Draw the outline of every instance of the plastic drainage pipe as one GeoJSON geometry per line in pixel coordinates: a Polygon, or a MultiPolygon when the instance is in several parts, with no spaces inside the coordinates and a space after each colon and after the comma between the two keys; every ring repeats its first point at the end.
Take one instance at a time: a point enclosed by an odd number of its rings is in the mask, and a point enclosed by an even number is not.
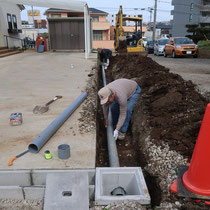
{"type": "MultiPolygon", "coordinates": [[[[116,145],[116,142],[113,137],[113,129],[112,116],[110,108],[109,109],[108,118],[107,135],[108,152],[109,154],[109,163],[110,167],[120,167],[119,162],[118,153],[116,145]]],[[[102,73],[103,83],[105,87],[106,85],[106,78],[105,74],[104,65],[102,65],[102,73]]]]}
{"type": "Polygon", "coordinates": [[[29,144],[28,148],[29,152],[33,153],[37,153],[51,137],[63,124],[70,116],[79,106],[85,99],[87,97],[87,93],[82,93],[70,106],[66,108],[66,110],[57,117],[45,130],[41,133],[39,137],[38,137],[29,144]]]}

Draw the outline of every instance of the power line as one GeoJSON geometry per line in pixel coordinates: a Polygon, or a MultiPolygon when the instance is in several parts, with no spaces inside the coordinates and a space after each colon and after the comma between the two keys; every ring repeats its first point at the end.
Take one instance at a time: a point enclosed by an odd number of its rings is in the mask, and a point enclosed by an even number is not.
{"type": "MultiPolygon", "coordinates": [[[[193,11],[191,12],[181,12],[177,11],[175,12],[174,10],[169,10],[157,9],[157,11],[162,12],[172,13],[170,12],[173,11],[174,15],[175,13],[180,14],[186,14],[201,15],[198,13],[194,13],[193,11]]],[[[137,11],[136,9],[137,9],[137,8],[125,8],[123,10],[128,12],[129,11],[137,11]]],[[[106,10],[116,10],[119,8],[113,8],[109,7],[111,8],[106,7],[106,10]]],[[[146,10],[142,10],[146,8],[138,8],[138,9],[138,11],[144,11],[148,11],[146,10]]],[[[105,7],[103,8],[97,8],[100,9],[105,9],[105,7]]]]}

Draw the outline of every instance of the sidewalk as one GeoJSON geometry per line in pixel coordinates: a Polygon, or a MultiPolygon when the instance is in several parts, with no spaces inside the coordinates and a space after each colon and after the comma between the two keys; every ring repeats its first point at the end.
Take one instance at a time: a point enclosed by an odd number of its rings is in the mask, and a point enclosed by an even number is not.
{"type": "Polygon", "coordinates": [[[77,109],[40,151],[36,154],[28,153],[14,161],[13,166],[7,166],[9,159],[27,150],[29,144],[55,119],[81,94],[87,84],[88,73],[96,62],[96,54],[91,54],[91,59],[85,60],[83,53],[26,53],[28,52],[0,59],[0,146],[0,169],[67,169],[95,168],[95,157],[96,133],[80,134],[78,127],[78,121],[82,105],[77,109]],[[57,95],[64,96],[50,105],[49,111],[41,115],[37,115],[33,114],[33,108],[37,105],[43,105],[57,95]],[[71,157],[67,160],[60,160],[57,155],[57,147],[61,144],[69,144],[71,149],[71,157]],[[10,114],[15,112],[21,112],[23,115],[23,124],[19,126],[10,126],[9,121],[10,114]],[[44,150],[51,150],[53,158],[50,160],[45,160],[44,155],[44,150]]]}

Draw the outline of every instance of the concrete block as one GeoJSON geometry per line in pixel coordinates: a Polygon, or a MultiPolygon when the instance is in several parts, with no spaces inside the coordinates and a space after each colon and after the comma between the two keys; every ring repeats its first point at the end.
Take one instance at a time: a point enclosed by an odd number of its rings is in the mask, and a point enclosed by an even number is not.
{"type": "Polygon", "coordinates": [[[14,186],[0,186],[0,199],[9,199],[20,200],[24,200],[23,190],[22,187],[14,186]]]}
{"type": "Polygon", "coordinates": [[[32,173],[32,179],[33,185],[46,185],[46,178],[48,174],[56,173],[60,174],[60,173],[64,174],[62,173],[68,173],[72,171],[76,171],[86,173],[88,174],[89,182],[89,184],[94,185],[95,183],[95,169],[90,170],[86,169],[88,170],[33,170],[32,173]]]}
{"type": "Polygon", "coordinates": [[[143,205],[150,204],[151,201],[149,193],[144,179],[142,171],[140,167],[127,167],[119,168],[121,167],[117,168],[96,168],[96,172],[95,195],[95,201],[96,205],[107,205],[113,202],[115,202],[125,200],[134,200],[138,202],[143,205]],[[112,195],[111,192],[118,187],[122,187],[125,190],[126,194],[124,195],[112,195]]]}
{"type": "Polygon", "coordinates": [[[72,171],[67,174],[61,174],[57,173],[47,175],[46,186],[45,196],[44,203],[44,210],[55,210],[60,209],[58,210],[75,209],[80,210],[84,210],[89,209],[89,188],[88,177],[87,173],[80,172],[76,171],[72,171]]]}
{"type": "Polygon", "coordinates": [[[31,184],[31,171],[29,170],[11,170],[5,171],[1,170],[0,173],[0,186],[30,186],[31,184]]]}
{"type": "Polygon", "coordinates": [[[45,187],[43,186],[32,186],[28,187],[24,187],[23,190],[25,195],[25,199],[28,200],[42,200],[44,199],[45,187]]]}

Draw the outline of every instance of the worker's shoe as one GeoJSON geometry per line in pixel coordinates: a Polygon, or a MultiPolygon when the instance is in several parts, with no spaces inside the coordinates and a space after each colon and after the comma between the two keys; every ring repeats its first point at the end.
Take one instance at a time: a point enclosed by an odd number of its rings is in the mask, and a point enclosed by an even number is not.
{"type": "Polygon", "coordinates": [[[118,140],[124,140],[125,138],[126,133],[123,133],[119,131],[118,134],[118,140]]]}

